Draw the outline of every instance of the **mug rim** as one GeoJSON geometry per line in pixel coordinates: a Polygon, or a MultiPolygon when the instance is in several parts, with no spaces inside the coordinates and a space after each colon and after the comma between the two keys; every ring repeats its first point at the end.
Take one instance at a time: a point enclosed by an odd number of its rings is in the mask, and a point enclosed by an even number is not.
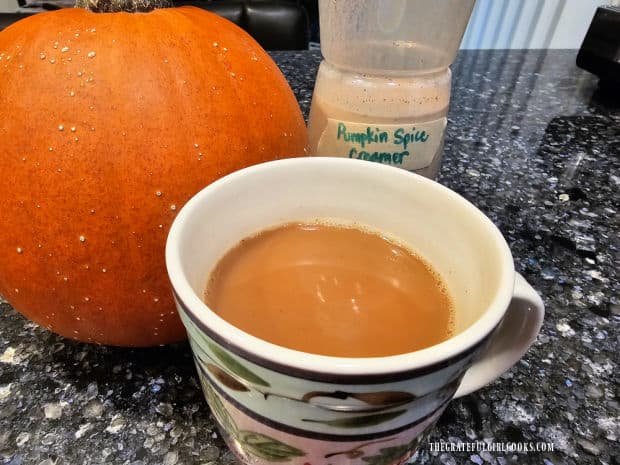
{"type": "Polygon", "coordinates": [[[301,157],[275,160],[240,169],[211,183],[197,193],[182,207],[172,223],[166,242],[165,258],[168,275],[176,302],[199,329],[224,347],[257,364],[283,372],[313,379],[321,378],[326,380],[377,376],[384,381],[386,375],[411,372],[421,375],[450,365],[479,349],[502,320],[513,294],[515,271],[511,252],[503,236],[495,224],[481,211],[464,197],[439,183],[403,169],[368,161],[334,157],[301,157]],[[445,195],[453,202],[458,202],[479,220],[492,235],[500,254],[501,266],[497,289],[486,309],[469,327],[443,342],[412,352],[394,355],[374,357],[342,357],[303,352],[271,343],[252,335],[229,323],[208,307],[192,288],[185,273],[179,250],[184,227],[214,191],[232,183],[240,182],[243,178],[276,168],[299,165],[330,165],[348,172],[351,168],[350,164],[368,165],[368,169],[384,171],[383,179],[398,176],[413,177],[436,195],[445,195]]]}

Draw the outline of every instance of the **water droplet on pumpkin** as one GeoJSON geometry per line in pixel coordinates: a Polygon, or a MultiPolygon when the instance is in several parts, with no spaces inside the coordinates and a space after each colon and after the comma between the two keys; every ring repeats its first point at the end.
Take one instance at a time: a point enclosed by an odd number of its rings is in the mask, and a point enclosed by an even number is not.
{"type": "Polygon", "coordinates": [[[59,131],[63,131],[64,130],[64,126],[63,125],[59,125],[58,128],[59,131]]]}
{"type": "Polygon", "coordinates": [[[55,59],[51,59],[48,61],[52,64],[53,64],[57,61],[55,59]]]}
{"type": "Polygon", "coordinates": [[[223,47],[223,51],[225,52],[228,51],[227,47],[223,47]]]}
{"type": "Polygon", "coordinates": [[[70,128],[71,132],[76,132],[76,128],[77,127],[73,126],[70,128]]]}
{"type": "Polygon", "coordinates": [[[69,51],[69,47],[66,46],[62,48],[61,51],[63,53],[67,53],[65,52],[69,51]]]}
{"type": "Polygon", "coordinates": [[[79,32],[77,32],[76,34],[75,32],[75,37],[78,38],[79,36],[79,32]]]}
{"type": "Polygon", "coordinates": [[[19,66],[19,69],[23,69],[23,65],[21,63],[19,66]]]}
{"type": "Polygon", "coordinates": [[[142,289],[142,292],[145,293],[147,292],[146,289],[142,289]]]}
{"type": "Polygon", "coordinates": [[[170,206],[170,210],[175,211],[177,207],[176,206],[175,204],[171,204],[170,206]]]}
{"type": "Polygon", "coordinates": [[[39,56],[41,60],[43,60],[47,57],[46,56],[42,51],[39,56]]]}
{"type": "Polygon", "coordinates": [[[96,30],[97,29],[93,28],[89,31],[92,33],[96,32],[96,30]]]}
{"type": "Polygon", "coordinates": [[[49,147],[49,149],[48,149],[50,152],[53,151],[53,147],[49,147]]]}
{"type": "Polygon", "coordinates": [[[156,191],[155,194],[156,196],[160,197],[162,196],[162,192],[160,191],[156,191]]]}
{"type": "Polygon", "coordinates": [[[66,277],[63,277],[63,279],[66,283],[68,281],[68,277],[64,276],[66,277]]]}
{"type": "Polygon", "coordinates": [[[95,131],[95,127],[91,127],[91,131],[95,131]]]}
{"type": "Polygon", "coordinates": [[[84,301],[86,302],[90,301],[90,297],[86,296],[85,298],[84,296],[84,301]]]}
{"type": "Polygon", "coordinates": [[[231,77],[235,78],[236,77],[236,73],[232,72],[230,74],[231,77]]]}
{"type": "Polygon", "coordinates": [[[77,74],[78,77],[80,77],[84,74],[83,73],[82,71],[78,71],[77,74]]]}
{"type": "Polygon", "coordinates": [[[19,289],[17,288],[15,288],[14,291],[15,293],[19,293],[19,289]]]}
{"type": "Polygon", "coordinates": [[[155,297],[154,299],[153,297],[153,301],[156,303],[159,302],[159,298],[155,297]]]}
{"type": "Polygon", "coordinates": [[[86,239],[85,236],[81,235],[79,237],[79,241],[83,243],[87,240],[86,239]]]}
{"type": "Polygon", "coordinates": [[[218,47],[219,46],[218,42],[213,42],[213,46],[216,47],[218,47]]]}
{"type": "Polygon", "coordinates": [[[90,52],[86,55],[90,58],[92,58],[96,56],[96,53],[93,51],[90,52]]]}
{"type": "Polygon", "coordinates": [[[55,41],[53,44],[53,48],[56,49],[57,49],[59,44],[58,41],[55,41]]]}
{"type": "Polygon", "coordinates": [[[107,269],[106,268],[102,268],[101,272],[102,270],[102,273],[106,273],[107,271],[107,269]]]}
{"type": "Polygon", "coordinates": [[[159,224],[158,226],[160,229],[163,228],[163,224],[159,224]]]}
{"type": "Polygon", "coordinates": [[[17,247],[16,250],[18,254],[22,254],[23,253],[23,249],[21,247],[17,247]]]}
{"type": "Polygon", "coordinates": [[[195,143],[194,146],[195,148],[199,148],[199,144],[197,143],[195,143]]]}

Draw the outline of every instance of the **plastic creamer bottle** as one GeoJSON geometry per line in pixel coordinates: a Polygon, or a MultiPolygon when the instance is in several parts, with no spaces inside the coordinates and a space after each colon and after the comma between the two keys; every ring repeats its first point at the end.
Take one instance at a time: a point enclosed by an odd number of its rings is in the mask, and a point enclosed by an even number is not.
{"type": "Polygon", "coordinates": [[[451,77],[450,65],[454,59],[472,10],[475,0],[319,0],[321,48],[323,57],[317,76],[308,124],[311,155],[334,156],[364,159],[400,167],[432,178],[436,177],[440,166],[450,97],[451,77]]]}

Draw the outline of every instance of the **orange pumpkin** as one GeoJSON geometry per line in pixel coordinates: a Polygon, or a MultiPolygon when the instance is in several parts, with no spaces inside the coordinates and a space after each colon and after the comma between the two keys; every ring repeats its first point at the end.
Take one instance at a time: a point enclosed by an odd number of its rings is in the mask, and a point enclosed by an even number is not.
{"type": "Polygon", "coordinates": [[[275,63],[248,34],[224,19],[194,7],[159,9],[146,13],[95,13],[78,8],[38,14],[0,31],[0,197],[2,205],[0,235],[0,294],[28,318],[60,334],[77,340],[124,346],[150,346],[184,339],[185,334],[174,307],[164,262],[164,246],[168,229],[179,208],[196,192],[219,177],[243,167],[272,159],[303,155],[307,144],[304,122],[295,97],[275,63]]]}

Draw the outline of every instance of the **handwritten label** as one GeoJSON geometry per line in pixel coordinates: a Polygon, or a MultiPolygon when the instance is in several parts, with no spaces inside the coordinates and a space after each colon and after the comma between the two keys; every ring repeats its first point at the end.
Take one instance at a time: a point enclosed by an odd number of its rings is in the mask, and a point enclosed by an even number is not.
{"type": "Polygon", "coordinates": [[[378,162],[395,166],[410,170],[419,170],[430,165],[441,149],[447,118],[443,117],[437,120],[406,125],[384,124],[370,124],[328,119],[327,125],[318,142],[317,155],[355,158],[378,162]]]}

